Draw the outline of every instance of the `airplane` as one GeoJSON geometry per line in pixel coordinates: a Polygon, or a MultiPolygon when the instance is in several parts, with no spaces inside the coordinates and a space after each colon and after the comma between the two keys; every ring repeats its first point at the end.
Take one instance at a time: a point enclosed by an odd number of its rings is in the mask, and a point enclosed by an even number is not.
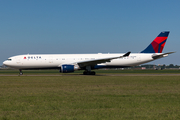
{"type": "Polygon", "coordinates": [[[19,69],[20,73],[18,74],[23,75],[22,70],[33,69],[59,69],[59,72],[64,73],[70,73],[75,71],[76,70],[86,70],[82,73],[85,75],[93,75],[97,74],[93,71],[90,70],[105,68],[121,68],[130,67],[142,64],[153,61],[160,58],[166,57],[170,54],[175,52],[162,53],[164,47],[169,34],[169,31],[164,31],[159,34],[151,43],[148,47],[139,53],[130,53],[132,52],[113,54],[104,54],[100,53],[96,54],[31,54],[19,55],[8,58],[7,60],[2,63],[7,66],[12,68],[19,69]]]}

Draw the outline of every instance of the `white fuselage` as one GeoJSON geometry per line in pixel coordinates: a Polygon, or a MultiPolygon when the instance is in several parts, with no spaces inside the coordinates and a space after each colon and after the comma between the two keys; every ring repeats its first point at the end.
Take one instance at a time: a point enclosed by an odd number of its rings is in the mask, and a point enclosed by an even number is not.
{"type": "MultiPolygon", "coordinates": [[[[60,68],[61,66],[62,65],[67,64],[71,64],[76,65],[76,63],[83,61],[93,60],[105,58],[112,57],[122,56],[124,54],[28,54],[26,55],[20,55],[11,57],[7,60],[2,63],[6,65],[6,66],[18,69],[31,69],[56,68],[60,68]]],[[[126,57],[114,59],[109,62],[102,63],[96,65],[104,66],[104,68],[112,67],[116,68],[133,66],[149,62],[154,60],[152,57],[153,53],[147,53],[149,54],[141,53],[133,53],[126,57]]],[[[156,54],[160,54],[162,53],[158,53],[156,54]]]]}

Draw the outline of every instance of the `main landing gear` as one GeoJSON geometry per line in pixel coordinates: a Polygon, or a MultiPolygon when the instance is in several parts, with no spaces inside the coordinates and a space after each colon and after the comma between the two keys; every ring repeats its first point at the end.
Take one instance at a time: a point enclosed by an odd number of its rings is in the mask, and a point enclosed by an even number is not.
{"type": "Polygon", "coordinates": [[[93,71],[91,71],[91,66],[86,66],[86,70],[83,72],[83,75],[94,75],[97,74],[93,71]]]}
{"type": "Polygon", "coordinates": [[[83,75],[94,75],[97,74],[93,71],[85,71],[84,70],[83,75]]]}
{"type": "Polygon", "coordinates": [[[20,71],[19,75],[23,75],[23,73],[21,69],[19,69],[19,73],[20,71]]]}

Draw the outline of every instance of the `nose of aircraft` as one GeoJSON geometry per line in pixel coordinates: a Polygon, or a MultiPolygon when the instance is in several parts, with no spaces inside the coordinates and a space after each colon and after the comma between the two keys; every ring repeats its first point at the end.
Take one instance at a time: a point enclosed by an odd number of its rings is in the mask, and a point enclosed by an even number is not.
{"type": "Polygon", "coordinates": [[[3,64],[6,65],[6,61],[4,61],[3,64]]]}
{"type": "Polygon", "coordinates": [[[8,65],[8,61],[6,59],[3,63],[3,65],[7,65],[6,66],[8,65]]]}

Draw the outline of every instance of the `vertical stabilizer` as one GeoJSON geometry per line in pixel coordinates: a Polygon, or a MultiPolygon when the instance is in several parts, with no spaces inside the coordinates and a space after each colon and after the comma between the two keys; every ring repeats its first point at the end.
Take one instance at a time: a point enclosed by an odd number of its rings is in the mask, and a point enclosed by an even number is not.
{"type": "Polygon", "coordinates": [[[145,50],[141,51],[141,53],[162,53],[164,47],[169,34],[169,31],[163,31],[165,32],[161,32],[152,42],[145,50]]]}

